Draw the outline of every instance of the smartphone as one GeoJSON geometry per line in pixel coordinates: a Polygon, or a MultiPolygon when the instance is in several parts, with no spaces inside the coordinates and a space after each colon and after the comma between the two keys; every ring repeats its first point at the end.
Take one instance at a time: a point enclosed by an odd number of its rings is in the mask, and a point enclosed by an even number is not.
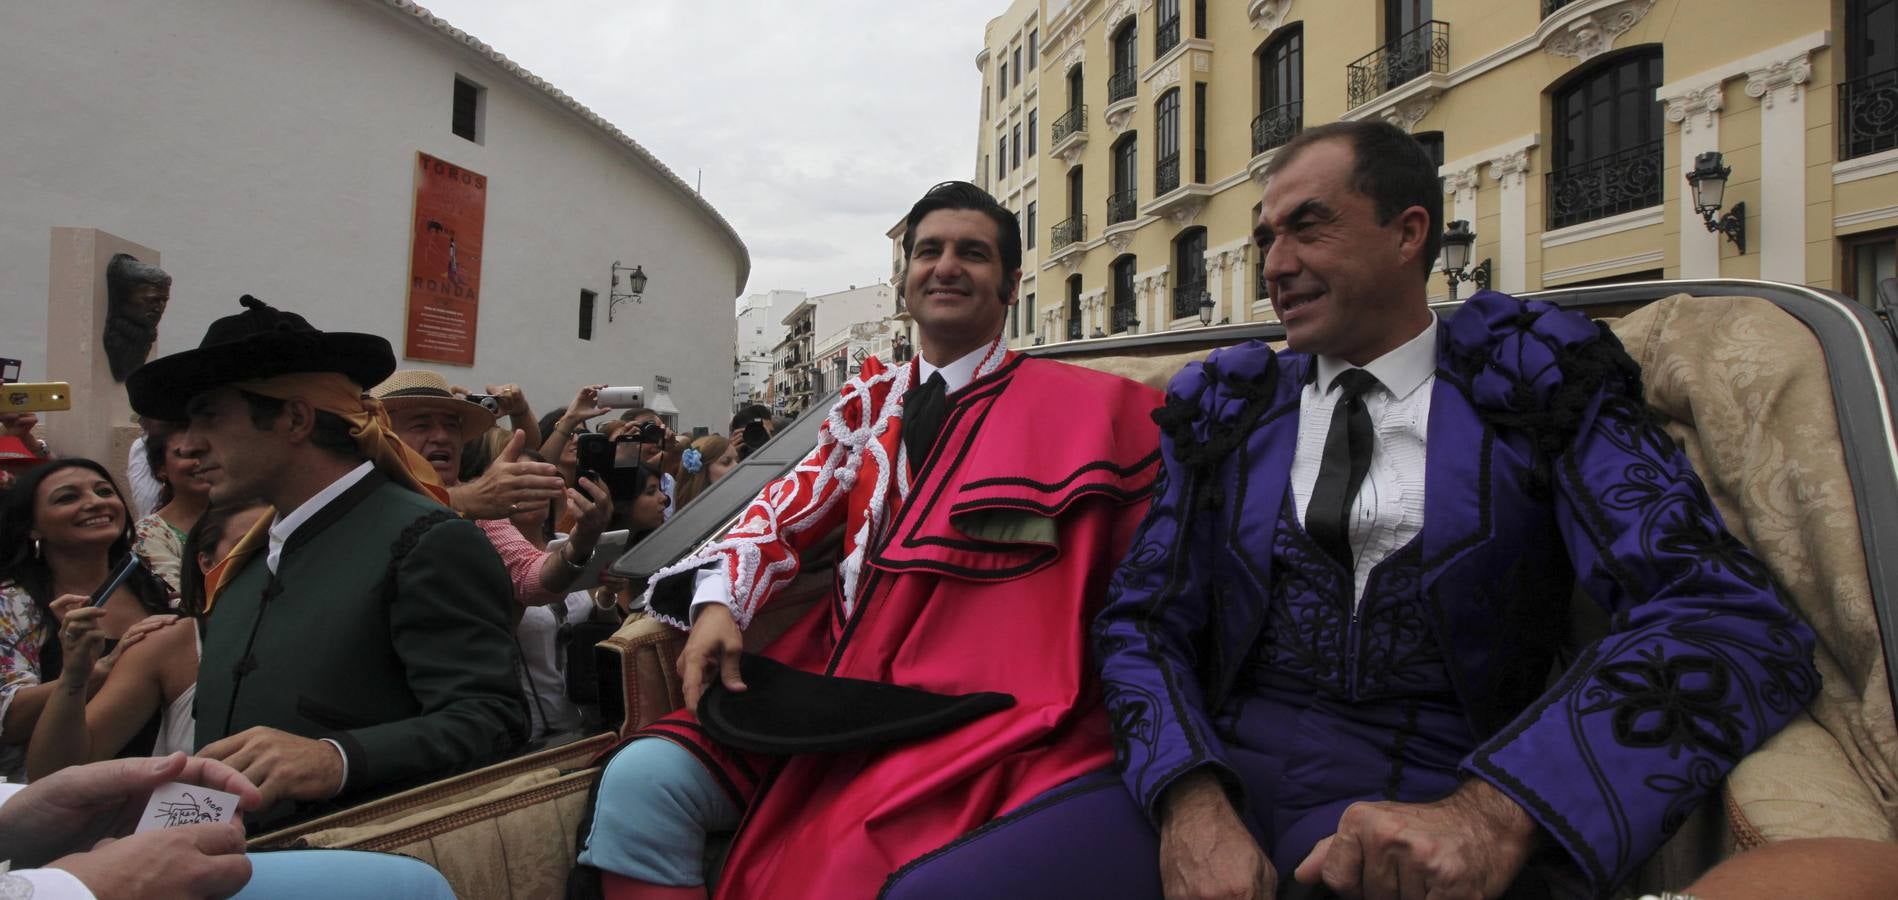
{"type": "Polygon", "coordinates": [[[607,435],[589,432],[577,435],[577,478],[582,479],[589,477],[595,478],[605,483],[614,466],[615,449],[612,440],[607,435]]]}
{"type": "Polygon", "coordinates": [[[127,579],[135,568],[142,563],[135,551],[127,554],[126,558],[102,585],[92,594],[88,605],[93,608],[102,607],[127,579]]]}
{"type": "Polygon", "coordinates": [[[600,407],[611,409],[623,409],[643,407],[643,386],[627,386],[625,387],[604,387],[597,393],[596,401],[600,407]]]}
{"type": "Polygon", "coordinates": [[[19,381],[22,368],[22,361],[18,359],[0,357],[0,383],[14,383],[19,381]]]}
{"type": "Polygon", "coordinates": [[[15,413],[71,410],[70,384],[63,382],[46,383],[9,383],[0,388],[0,413],[15,413]]]}

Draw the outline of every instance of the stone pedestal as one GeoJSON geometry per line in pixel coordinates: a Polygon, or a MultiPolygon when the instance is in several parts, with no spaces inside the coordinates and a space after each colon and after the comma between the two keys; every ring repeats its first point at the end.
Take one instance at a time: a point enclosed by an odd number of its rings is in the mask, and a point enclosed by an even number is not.
{"type": "Polygon", "coordinates": [[[123,385],[113,379],[102,342],[107,315],[106,266],[114,254],[123,252],[155,265],[160,263],[159,252],[96,229],[56,227],[51,232],[47,328],[47,380],[70,383],[73,403],[71,411],[43,413],[44,433],[55,452],[64,457],[87,457],[102,463],[129,490],[125,477],[127,453],[140,432],[123,385]]]}

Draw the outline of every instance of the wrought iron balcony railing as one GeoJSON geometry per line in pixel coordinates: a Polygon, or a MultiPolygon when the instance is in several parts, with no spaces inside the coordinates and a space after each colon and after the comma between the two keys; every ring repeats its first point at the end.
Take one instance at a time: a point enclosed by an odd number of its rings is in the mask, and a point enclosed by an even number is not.
{"type": "Polygon", "coordinates": [[[1448,23],[1432,20],[1348,65],[1348,108],[1358,107],[1395,88],[1429,72],[1446,73],[1449,55],[1448,23]]]}
{"type": "Polygon", "coordinates": [[[1051,143],[1058,144],[1073,133],[1086,133],[1086,124],[1087,108],[1085,104],[1074,106],[1054,121],[1051,126],[1051,143]]]}
{"type": "Polygon", "coordinates": [[[1135,96],[1138,80],[1137,70],[1131,69],[1114,72],[1108,82],[1108,95],[1110,103],[1130,99],[1135,96]]]}
{"type": "Polygon", "coordinates": [[[1156,197],[1165,195],[1178,187],[1181,179],[1179,154],[1177,152],[1161,158],[1156,162],[1155,173],[1155,185],[1154,192],[1156,197]]]}
{"type": "Polygon", "coordinates": [[[1107,221],[1110,226],[1119,223],[1131,220],[1137,215],[1137,192],[1133,190],[1126,190],[1110,194],[1107,199],[1107,221]]]}
{"type": "Polygon", "coordinates": [[[1176,14],[1171,18],[1160,23],[1156,31],[1155,44],[1155,58],[1163,55],[1179,44],[1181,37],[1181,26],[1180,17],[1176,14]]]}
{"type": "Polygon", "coordinates": [[[1850,159],[1898,147],[1898,68],[1843,82],[1839,86],[1839,160],[1850,159]]]}
{"type": "Polygon", "coordinates": [[[1085,235],[1086,227],[1086,218],[1083,214],[1055,224],[1051,229],[1050,244],[1051,250],[1057,250],[1068,245],[1082,241],[1085,235]]]}
{"type": "Polygon", "coordinates": [[[1067,340],[1080,340],[1083,336],[1083,327],[1079,317],[1071,317],[1067,323],[1067,340]]]}
{"type": "Polygon", "coordinates": [[[1546,19],[1557,11],[1576,1],[1574,0],[1542,0],[1541,5],[1541,16],[1546,19]]]}
{"type": "Polygon", "coordinates": [[[1546,193],[1549,209],[1549,229],[1560,228],[1661,204],[1663,194],[1663,141],[1658,140],[1594,159],[1566,166],[1546,175],[1546,193]]]}
{"type": "Polygon", "coordinates": [[[1201,303],[1210,297],[1205,281],[1201,280],[1184,282],[1176,286],[1172,300],[1173,318],[1178,319],[1198,317],[1201,303]]]}
{"type": "Polygon", "coordinates": [[[1116,303],[1111,309],[1111,320],[1112,332],[1116,334],[1134,329],[1139,325],[1132,302],[1116,303]]]}
{"type": "Polygon", "coordinates": [[[1302,130],[1302,100],[1286,103],[1264,111],[1253,120],[1252,127],[1254,156],[1283,145],[1302,130]]]}

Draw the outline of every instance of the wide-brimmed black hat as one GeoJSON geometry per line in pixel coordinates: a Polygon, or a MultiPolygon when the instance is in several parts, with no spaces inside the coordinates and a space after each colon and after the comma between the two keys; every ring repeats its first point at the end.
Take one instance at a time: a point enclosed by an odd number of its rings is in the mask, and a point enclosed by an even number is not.
{"type": "Polygon", "coordinates": [[[132,408],[140,415],[168,421],[185,421],[187,402],[197,394],[230,383],[298,372],[339,372],[364,389],[384,381],[396,368],[392,345],[379,335],[319,331],[298,315],[277,309],[248,294],[239,300],[244,311],[212,322],[198,348],[152,360],[132,372],[125,382],[132,408]]]}
{"type": "Polygon", "coordinates": [[[941,733],[1016,704],[1014,696],[998,692],[942,694],[907,686],[802,671],[761,655],[745,653],[739,665],[746,691],[730,691],[715,677],[700,699],[696,714],[708,733],[724,745],[752,752],[775,755],[842,752],[880,748],[941,733]]]}

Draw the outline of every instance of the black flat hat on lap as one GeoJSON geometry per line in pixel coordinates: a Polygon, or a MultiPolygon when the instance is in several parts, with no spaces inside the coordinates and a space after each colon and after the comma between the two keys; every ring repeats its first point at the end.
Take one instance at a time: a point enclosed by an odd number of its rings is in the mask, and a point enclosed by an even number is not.
{"type": "Polygon", "coordinates": [[[248,294],[239,299],[244,311],[212,322],[198,348],[155,359],[134,370],[125,382],[131,405],[139,415],[166,421],[186,421],[186,405],[193,396],[227,384],[300,372],[339,372],[364,389],[382,382],[395,370],[396,362],[390,342],[378,335],[319,331],[298,315],[277,309],[248,294]]]}
{"type": "Polygon", "coordinates": [[[943,732],[1016,704],[1014,696],[995,692],[949,695],[879,682],[804,672],[760,655],[746,653],[740,660],[741,675],[748,689],[732,692],[715,679],[702,696],[696,712],[710,736],[740,750],[776,755],[834,752],[875,748],[943,732]]]}

